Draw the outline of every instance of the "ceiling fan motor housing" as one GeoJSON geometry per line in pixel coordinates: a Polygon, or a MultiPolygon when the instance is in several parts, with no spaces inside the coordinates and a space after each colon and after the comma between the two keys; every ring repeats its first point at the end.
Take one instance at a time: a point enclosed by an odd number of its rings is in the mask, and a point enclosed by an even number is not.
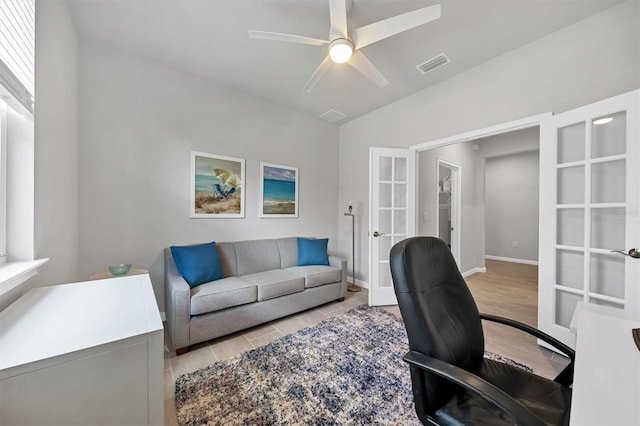
{"type": "Polygon", "coordinates": [[[329,48],[329,53],[333,62],[338,63],[343,63],[349,60],[353,52],[353,44],[350,40],[343,38],[336,38],[330,43],[329,48]]]}

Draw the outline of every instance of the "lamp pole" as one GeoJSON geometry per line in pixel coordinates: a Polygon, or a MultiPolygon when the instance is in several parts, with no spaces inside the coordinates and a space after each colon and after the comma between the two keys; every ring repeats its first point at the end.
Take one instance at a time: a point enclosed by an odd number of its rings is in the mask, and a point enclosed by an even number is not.
{"type": "Polygon", "coordinates": [[[348,285],[347,290],[350,292],[358,292],[363,291],[361,287],[355,285],[355,216],[352,211],[353,207],[351,201],[349,201],[348,209],[348,213],[344,213],[345,216],[350,216],[352,224],[352,259],[351,257],[352,263],[352,283],[348,285]]]}

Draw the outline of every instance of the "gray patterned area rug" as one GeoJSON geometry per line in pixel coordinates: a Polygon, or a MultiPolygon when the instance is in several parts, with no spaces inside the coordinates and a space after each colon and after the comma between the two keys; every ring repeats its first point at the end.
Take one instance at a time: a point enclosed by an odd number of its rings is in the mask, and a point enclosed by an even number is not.
{"type": "MultiPolygon", "coordinates": [[[[182,425],[306,425],[388,424],[420,425],[414,410],[408,365],[402,359],[408,348],[406,333],[402,321],[383,309],[363,305],[291,335],[285,336],[266,345],[177,378],[175,394],[178,421],[182,425]]],[[[486,352],[485,356],[503,362],[516,363],[506,358],[486,352]]]]}

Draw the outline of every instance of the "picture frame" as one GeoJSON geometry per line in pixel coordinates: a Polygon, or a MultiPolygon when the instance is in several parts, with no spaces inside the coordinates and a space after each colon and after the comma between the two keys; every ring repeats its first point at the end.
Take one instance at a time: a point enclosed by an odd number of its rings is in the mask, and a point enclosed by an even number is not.
{"type": "Polygon", "coordinates": [[[286,166],[263,162],[260,162],[260,183],[259,218],[297,218],[299,215],[299,169],[296,167],[286,166]]]}
{"type": "Polygon", "coordinates": [[[245,160],[243,159],[194,151],[191,151],[190,166],[190,218],[245,218],[245,193],[244,189],[245,177],[245,160]]]}

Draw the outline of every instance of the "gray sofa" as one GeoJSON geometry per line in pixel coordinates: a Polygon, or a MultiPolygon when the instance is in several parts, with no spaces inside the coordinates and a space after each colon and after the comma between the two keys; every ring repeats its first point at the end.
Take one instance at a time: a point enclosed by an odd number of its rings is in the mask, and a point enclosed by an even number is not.
{"type": "Polygon", "coordinates": [[[329,255],[329,266],[320,265],[298,266],[298,246],[296,237],[288,238],[216,243],[219,257],[224,271],[224,278],[191,288],[180,274],[174,261],[170,248],[165,248],[165,310],[168,330],[177,354],[185,353],[190,345],[209,340],[320,305],[331,301],[344,299],[347,290],[346,273],[346,260],[329,255]]]}

